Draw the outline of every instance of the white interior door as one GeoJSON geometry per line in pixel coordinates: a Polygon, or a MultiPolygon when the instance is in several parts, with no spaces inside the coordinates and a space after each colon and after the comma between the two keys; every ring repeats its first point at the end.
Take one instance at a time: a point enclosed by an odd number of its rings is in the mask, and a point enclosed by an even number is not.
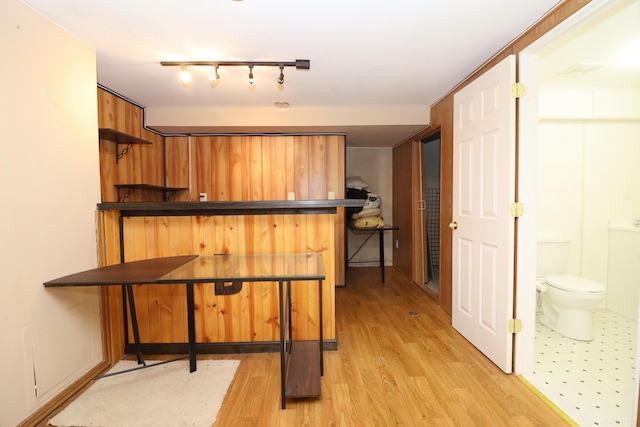
{"type": "Polygon", "coordinates": [[[511,88],[515,80],[515,56],[511,55],[454,95],[453,216],[451,226],[453,230],[452,279],[453,281],[452,326],[505,372],[511,373],[513,356],[512,348],[513,334],[509,332],[508,322],[513,316],[514,262],[514,220],[509,211],[515,196],[515,99],[511,94],[511,88]]]}

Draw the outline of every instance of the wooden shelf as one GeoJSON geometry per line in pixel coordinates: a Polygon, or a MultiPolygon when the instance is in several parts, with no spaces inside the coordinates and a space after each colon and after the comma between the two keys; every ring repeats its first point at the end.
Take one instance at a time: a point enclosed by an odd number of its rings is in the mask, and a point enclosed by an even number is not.
{"type": "Polygon", "coordinates": [[[116,163],[126,154],[133,144],[152,144],[152,142],[133,136],[108,128],[99,128],[99,135],[100,139],[106,140],[116,143],[116,163]],[[126,145],[120,152],[119,147],[121,145],[126,145]]]}
{"type": "Polygon", "coordinates": [[[320,350],[318,341],[293,341],[291,344],[291,351],[289,359],[286,382],[285,393],[286,398],[302,398],[317,397],[321,396],[321,379],[320,350]]]}
{"type": "Polygon", "coordinates": [[[169,187],[147,184],[117,184],[113,185],[117,188],[118,194],[118,203],[124,202],[132,190],[144,190],[162,192],[164,193],[164,198],[167,199],[167,195],[174,193],[177,191],[187,190],[187,188],[177,187],[169,187]],[[121,195],[121,190],[125,190],[124,195],[121,195]]]}

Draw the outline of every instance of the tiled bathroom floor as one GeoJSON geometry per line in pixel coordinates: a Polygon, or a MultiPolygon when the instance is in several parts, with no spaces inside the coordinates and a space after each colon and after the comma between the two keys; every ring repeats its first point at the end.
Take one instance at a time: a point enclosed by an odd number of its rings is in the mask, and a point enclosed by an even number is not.
{"type": "Polygon", "coordinates": [[[593,311],[593,321],[595,337],[592,342],[582,342],[566,338],[537,322],[535,343],[536,361],[533,375],[524,376],[528,381],[581,426],[631,426],[635,372],[636,334],[637,322],[604,310],[593,311]]]}

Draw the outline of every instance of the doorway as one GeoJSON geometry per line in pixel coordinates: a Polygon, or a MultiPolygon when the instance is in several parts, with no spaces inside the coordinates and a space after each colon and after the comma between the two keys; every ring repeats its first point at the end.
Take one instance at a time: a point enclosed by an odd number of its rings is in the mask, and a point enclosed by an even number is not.
{"type": "MultiPolygon", "coordinates": [[[[631,218],[638,209],[639,198],[633,189],[625,194],[627,182],[638,182],[627,170],[625,178],[615,182],[611,181],[618,174],[622,175],[629,159],[637,159],[637,150],[610,160],[625,140],[636,140],[640,130],[635,105],[640,82],[637,68],[631,71],[615,63],[614,53],[640,36],[637,25],[640,8],[639,0],[597,1],[573,17],[567,24],[530,47],[520,58],[520,76],[531,96],[520,104],[520,130],[519,197],[527,202],[527,215],[519,225],[518,293],[522,298],[518,303],[518,316],[533,327],[519,337],[518,372],[576,421],[630,424],[637,417],[637,378],[634,386],[634,356],[637,361],[635,323],[617,317],[604,305],[593,312],[593,325],[603,334],[589,343],[572,341],[536,323],[535,280],[536,239],[562,235],[570,238],[573,246],[567,273],[601,282],[608,287],[607,272],[608,223],[615,218],[631,218]],[[566,360],[579,361],[569,366],[560,365],[554,354],[570,355],[566,360]],[[626,366],[618,367],[614,364],[623,359],[632,361],[626,366]],[[625,348],[616,348],[625,334],[625,348]],[[570,203],[571,211],[560,204],[578,198],[570,203]],[[553,180],[552,172],[561,169],[562,173],[553,180]],[[601,402],[614,400],[610,407],[601,402]],[[635,129],[631,139],[627,129],[635,129]],[[579,95],[584,95],[581,102],[575,102],[579,95]],[[598,354],[598,359],[590,359],[591,354],[598,354]],[[612,397],[606,397],[610,388],[612,397]]],[[[627,54],[628,60],[639,56],[627,54]]]]}
{"type": "Polygon", "coordinates": [[[440,212],[440,199],[441,184],[440,180],[441,136],[440,131],[436,131],[422,140],[422,172],[423,228],[424,232],[423,239],[424,268],[423,275],[424,281],[423,285],[437,296],[439,293],[439,264],[440,242],[439,234],[440,212]]]}

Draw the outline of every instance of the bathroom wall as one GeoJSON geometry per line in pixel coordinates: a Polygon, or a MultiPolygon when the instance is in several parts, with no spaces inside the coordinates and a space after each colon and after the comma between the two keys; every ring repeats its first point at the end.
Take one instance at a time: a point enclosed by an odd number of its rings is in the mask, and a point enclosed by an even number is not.
{"type": "MultiPolygon", "coordinates": [[[[393,224],[392,207],[393,196],[392,181],[392,173],[393,165],[392,148],[346,147],[346,177],[360,176],[369,186],[369,191],[380,195],[382,215],[386,224],[393,224]]],[[[378,235],[370,238],[368,242],[364,245],[352,260],[354,266],[379,266],[379,256],[378,235]]],[[[361,233],[355,234],[348,230],[348,255],[352,256],[368,235],[361,233]]],[[[385,265],[393,265],[393,257],[392,236],[391,232],[385,232],[385,265]]]]}
{"type": "Polygon", "coordinates": [[[638,307],[640,292],[640,227],[635,226],[632,220],[612,221],[609,230],[609,259],[608,280],[607,309],[631,319],[638,320],[638,307]]]}
{"type": "Polygon", "coordinates": [[[545,87],[540,90],[538,223],[538,237],[566,236],[572,240],[571,258],[567,272],[606,284],[608,268],[609,220],[640,218],[640,90],[634,90],[615,88],[545,87]]]}

